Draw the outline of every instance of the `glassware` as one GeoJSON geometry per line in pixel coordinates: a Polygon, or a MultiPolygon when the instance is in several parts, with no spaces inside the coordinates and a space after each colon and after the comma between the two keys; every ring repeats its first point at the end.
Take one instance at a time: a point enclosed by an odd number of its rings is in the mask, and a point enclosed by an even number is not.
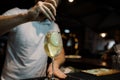
{"type": "Polygon", "coordinates": [[[52,60],[52,75],[51,80],[55,80],[54,73],[54,58],[59,54],[62,49],[63,45],[62,46],[62,41],[61,34],[59,32],[55,31],[51,31],[47,33],[45,39],[44,46],[46,53],[52,60]]]}

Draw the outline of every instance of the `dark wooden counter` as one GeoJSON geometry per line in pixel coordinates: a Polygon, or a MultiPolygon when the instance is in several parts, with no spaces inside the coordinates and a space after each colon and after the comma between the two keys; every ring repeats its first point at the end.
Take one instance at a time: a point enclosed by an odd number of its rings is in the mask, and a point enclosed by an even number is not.
{"type": "MultiPolygon", "coordinates": [[[[72,58],[74,59],[70,58],[71,59],[67,58],[66,57],[66,61],[64,65],[65,66],[72,66],[76,68],[81,70],[82,69],[87,69],[102,68],[112,68],[112,65],[110,60],[104,61],[99,59],[89,58],[76,58],[78,59],[72,58]]],[[[102,76],[97,76],[90,74],[79,71],[77,72],[75,72],[67,74],[69,76],[65,79],[63,80],[120,80],[120,73],[113,74],[102,76]]],[[[44,78],[46,77],[42,78],[38,77],[40,78],[24,79],[27,80],[48,80],[44,78]]]]}
{"type": "MultiPolygon", "coordinates": [[[[120,80],[120,76],[119,78],[120,74],[115,74],[103,76],[96,76],[88,74],[81,72],[77,72],[75,73],[71,73],[67,75],[69,76],[65,79],[63,80],[120,80]]],[[[45,77],[41,78],[38,78],[26,79],[23,80],[48,80],[46,79],[45,78],[45,77]]],[[[60,80],[61,80],[61,79],[60,78],[60,80]]]]}
{"type": "Polygon", "coordinates": [[[120,80],[120,73],[114,74],[103,76],[96,76],[89,74],[81,72],[78,72],[69,74],[71,76],[67,79],[65,80],[120,80]],[[74,79],[71,79],[72,78],[74,79]]]}
{"type": "Polygon", "coordinates": [[[66,66],[72,66],[79,69],[85,69],[98,68],[102,67],[107,68],[112,68],[112,64],[111,60],[107,60],[105,61],[100,59],[90,58],[76,58],[78,59],[72,58],[66,58],[66,62],[63,64],[66,66]]]}

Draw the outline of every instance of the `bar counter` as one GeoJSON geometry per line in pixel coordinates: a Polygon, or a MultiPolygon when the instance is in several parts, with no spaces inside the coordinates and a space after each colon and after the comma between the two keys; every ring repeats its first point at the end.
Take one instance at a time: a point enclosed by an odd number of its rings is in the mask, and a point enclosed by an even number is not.
{"type": "MultiPolygon", "coordinates": [[[[78,69],[79,69],[79,71],[66,74],[69,76],[65,79],[63,80],[120,80],[120,73],[111,74],[102,76],[98,76],[90,74],[80,71],[81,70],[88,69],[103,68],[111,69],[112,67],[111,61],[104,61],[99,59],[95,59],[83,58],[79,58],[75,59],[74,57],[74,59],[70,58],[72,59],[67,58],[65,64],[65,66],[72,66],[78,69]]],[[[28,80],[48,80],[44,78],[46,77],[42,78],[25,79],[28,80]]],[[[61,80],[63,79],[58,79],[61,80]]]]}
{"type": "MultiPolygon", "coordinates": [[[[96,58],[89,58],[81,57],[79,58],[66,58],[65,66],[66,64],[66,66],[70,66],[70,65],[78,69],[83,70],[87,70],[99,68],[97,69],[102,68],[105,69],[103,68],[108,69],[115,69],[112,67],[116,65],[112,64],[112,60],[111,59],[105,60],[100,59],[96,58]]],[[[71,73],[67,75],[71,75],[69,76],[74,77],[74,79],[73,80],[120,80],[120,72],[112,74],[107,75],[99,76],[94,75],[79,71],[80,72],[71,73]]],[[[120,70],[116,70],[116,71],[120,71],[120,70]]],[[[71,80],[73,79],[69,79],[71,80]]]]}
{"type": "Polygon", "coordinates": [[[107,60],[105,60],[94,58],[89,58],[82,57],[78,58],[66,58],[66,61],[64,65],[67,66],[72,66],[79,69],[85,69],[98,68],[104,67],[105,68],[112,68],[113,66],[111,59],[107,60]]]}
{"type": "MultiPolygon", "coordinates": [[[[120,74],[115,74],[103,76],[96,76],[88,74],[81,72],[77,72],[75,73],[71,73],[67,75],[69,76],[65,79],[63,80],[120,80],[120,74]]],[[[43,78],[39,78],[25,79],[26,80],[49,80],[44,77],[43,78]]],[[[60,80],[62,80],[61,78],[60,80]]]]}
{"type": "Polygon", "coordinates": [[[81,72],[78,72],[69,74],[70,75],[69,79],[65,79],[68,80],[120,80],[120,73],[108,75],[102,76],[96,76],[89,74],[81,72]],[[72,76],[73,79],[71,79],[72,76]]]}

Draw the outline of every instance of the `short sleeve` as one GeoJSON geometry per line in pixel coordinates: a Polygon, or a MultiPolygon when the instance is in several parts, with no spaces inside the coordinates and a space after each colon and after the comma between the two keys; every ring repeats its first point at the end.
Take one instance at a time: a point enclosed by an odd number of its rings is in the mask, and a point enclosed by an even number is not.
{"type": "Polygon", "coordinates": [[[10,9],[4,13],[2,14],[5,16],[9,15],[13,15],[25,12],[28,10],[24,9],[20,9],[16,7],[11,9],[10,9]],[[23,12],[23,10],[24,10],[24,11],[23,12]]]}

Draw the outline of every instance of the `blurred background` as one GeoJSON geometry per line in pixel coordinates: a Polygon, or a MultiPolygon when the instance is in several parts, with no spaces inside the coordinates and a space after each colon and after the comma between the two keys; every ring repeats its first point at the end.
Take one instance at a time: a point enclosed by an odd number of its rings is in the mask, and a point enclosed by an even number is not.
{"type": "MultiPolygon", "coordinates": [[[[102,0],[61,0],[60,4],[57,9],[57,12],[56,21],[60,27],[64,45],[65,50],[66,54],[66,58],[70,58],[70,56],[68,55],[72,55],[71,59],[72,58],[79,58],[83,57],[87,59],[94,59],[101,60],[101,56],[105,53],[103,52],[111,48],[115,43],[115,38],[113,37],[118,36],[116,37],[120,38],[120,2],[117,0],[108,0],[110,1],[102,0]]],[[[34,0],[1,0],[0,3],[0,13],[1,15],[7,10],[17,6],[17,7],[24,8],[29,8],[34,5],[34,0]]],[[[7,39],[7,34],[4,34],[4,35],[0,37],[0,55],[4,55],[5,47],[7,39]]],[[[69,59],[66,60],[66,65],[70,66],[73,65],[68,63],[72,61],[69,59]]],[[[76,67],[76,63],[80,60],[75,60],[73,67],[76,67]]],[[[1,58],[2,60],[3,56],[1,56],[1,58]]],[[[1,60],[1,65],[3,61],[1,60]]],[[[79,67],[82,68],[79,66],[77,66],[79,69],[79,67]]],[[[85,62],[87,61],[82,61],[85,62]]]]}

